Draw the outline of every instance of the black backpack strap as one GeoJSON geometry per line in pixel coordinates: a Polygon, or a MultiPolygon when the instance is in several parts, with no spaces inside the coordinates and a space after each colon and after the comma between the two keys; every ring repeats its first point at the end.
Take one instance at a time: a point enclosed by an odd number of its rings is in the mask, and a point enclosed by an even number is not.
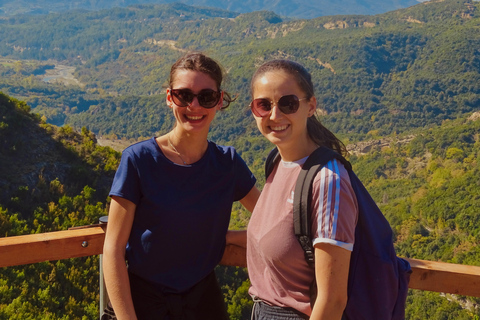
{"type": "Polygon", "coordinates": [[[265,164],[265,179],[267,179],[270,174],[273,170],[275,166],[278,162],[280,159],[280,155],[277,148],[276,147],[272,149],[267,157],[265,164]]]}
{"type": "Polygon", "coordinates": [[[310,210],[311,206],[311,198],[313,181],[317,173],[330,161],[334,159],[337,159],[343,163],[347,170],[351,170],[351,165],[345,158],[336,152],[326,147],[319,147],[310,155],[302,167],[302,169],[297,179],[294,194],[294,205],[293,210],[294,228],[294,232],[305,253],[305,257],[308,264],[312,267],[314,266],[314,250],[312,241],[311,222],[311,214],[310,210]]]}

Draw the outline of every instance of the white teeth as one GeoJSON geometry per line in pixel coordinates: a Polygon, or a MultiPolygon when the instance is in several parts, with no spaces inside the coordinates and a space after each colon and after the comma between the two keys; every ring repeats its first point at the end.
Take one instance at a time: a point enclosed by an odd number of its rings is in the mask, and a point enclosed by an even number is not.
{"type": "Polygon", "coordinates": [[[203,118],[203,116],[185,116],[190,120],[199,120],[203,118]]]}
{"type": "Polygon", "coordinates": [[[288,126],[289,125],[286,125],[282,126],[271,126],[271,129],[274,131],[280,131],[285,130],[288,126]]]}

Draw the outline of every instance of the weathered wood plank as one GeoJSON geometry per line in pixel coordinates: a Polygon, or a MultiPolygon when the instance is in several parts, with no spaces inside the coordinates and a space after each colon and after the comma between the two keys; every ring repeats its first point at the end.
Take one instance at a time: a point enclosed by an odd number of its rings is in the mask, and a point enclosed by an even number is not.
{"type": "Polygon", "coordinates": [[[246,248],[244,248],[239,246],[231,245],[227,245],[224,254],[220,263],[221,265],[232,266],[246,267],[247,266],[246,261],[246,248]]]}
{"type": "Polygon", "coordinates": [[[423,290],[471,296],[480,297],[480,266],[474,266],[464,265],[413,259],[405,259],[410,262],[413,271],[410,279],[409,288],[423,290]]]}
{"type": "Polygon", "coordinates": [[[105,236],[105,232],[103,228],[99,226],[94,227],[37,234],[0,238],[0,267],[4,267],[35,263],[46,261],[56,260],[87,256],[97,255],[103,252],[103,244],[105,236]]]}
{"type": "MultiPolygon", "coordinates": [[[[103,253],[103,244],[105,237],[105,225],[99,226],[88,226],[84,228],[74,228],[70,230],[38,234],[0,238],[0,267],[12,266],[79,257],[97,255],[103,253]]],[[[410,289],[415,289],[480,297],[480,267],[413,259],[405,259],[410,262],[413,271],[409,285],[410,289]]],[[[226,247],[224,255],[220,264],[224,265],[246,267],[246,248],[230,245],[226,247]]]]}
{"type": "MultiPolygon", "coordinates": [[[[422,290],[456,294],[470,296],[480,297],[480,267],[439,262],[428,261],[415,259],[407,259],[410,263],[413,271],[409,283],[409,288],[422,290]]],[[[246,267],[246,249],[232,245],[227,247],[221,262],[222,265],[239,266],[246,267]]]]}

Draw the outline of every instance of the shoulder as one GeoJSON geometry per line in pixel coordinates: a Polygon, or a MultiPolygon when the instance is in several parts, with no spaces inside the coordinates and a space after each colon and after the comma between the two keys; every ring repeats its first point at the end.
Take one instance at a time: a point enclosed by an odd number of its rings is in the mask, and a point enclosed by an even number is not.
{"type": "Polygon", "coordinates": [[[326,164],[317,174],[314,179],[313,186],[315,194],[320,196],[329,198],[332,197],[347,197],[355,199],[355,193],[353,189],[348,170],[345,167],[340,161],[333,159],[326,164]]]}
{"type": "Polygon", "coordinates": [[[217,145],[216,143],[209,141],[209,148],[211,157],[212,157],[221,161],[224,162],[224,161],[229,162],[237,162],[240,157],[236,151],[234,147],[230,146],[217,145]]]}
{"type": "Polygon", "coordinates": [[[209,161],[222,170],[230,172],[237,177],[248,177],[254,181],[255,180],[251,172],[246,163],[236,151],[234,147],[230,146],[221,146],[209,141],[210,157],[209,161]]]}
{"type": "Polygon", "coordinates": [[[340,180],[344,181],[349,184],[350,184],[350,180],[348,171],[342,163],[336,159],[333,159],[326,164],[317,174],[315,178],[315,181],[328,179],[335,180],[340,180]]]}
{"type": "Polygon", "coordinates": [[[125,156],[132,156],[137,157],[146,154],[153,154],[157,152],[158,152],[157,144],[156,143],[155,138],[151,138],[151,139],[135,143],[129,146],[125,149],[123,150],[122,154],[125,156]]]}
{"type": "Polygon", "coordinates": [[[351,203],[352,207],[357,208],[356,202],[357,204],[356,196],[350,178],[349,172],[340,161],[335,159],[329,162],[328,162],[326,166],[320,170],[314,180],[313,186],[314,198],[318,197],[327,203],[338,203],[340,198],[340,204],[344,204],[351,203]]]}
{"type": "Polygon", "coordinates": [[[236,154],[236,151],[234,147],[230,146],[217,145],[217,144],[211,141],[208,141],[209,145],[209,149],[210,147],[213,152],[224,155],[232,155],[236,154]]]}

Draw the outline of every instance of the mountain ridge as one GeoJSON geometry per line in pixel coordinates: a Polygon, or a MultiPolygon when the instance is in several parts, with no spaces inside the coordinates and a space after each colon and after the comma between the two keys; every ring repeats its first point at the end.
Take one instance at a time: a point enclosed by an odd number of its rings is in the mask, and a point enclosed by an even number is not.
{"type": "MultiPolygon", "coordinates": [[[[462,119],[447,121],[440,126],[415,132],[415,137],[402,137],[380,140],[364,155],[353,154],[349,159],[360,177],[392,225],[396,240],[397,254],[412,258],[475,265],[479,264],[480,252],[477,239],[480,235],[479,221],[480,187],[478,183],[480,146],[480,117],[477,112],[462,119]]],[[[95,136],[83,128],[81,133],[74,133],[69,127],[59,128],[43,123],[38,117],[29,113],[28,106],[0,93],[0,111],[3,116],[0,120],[0,184],[2,191],[0,201],[0,232],[6,236],[53,231],[63,228],[97,222],[99,217],[106,214],[105,194],[100,190],[101,202],[95,202],[95,190],[87,185],[76,195],[63,189],[76,182],[76,178],[63,176],[62,161],[52,154],[55,150],[35,141],[49,139],[60,153],[77,150],[67,158],[72,166],[72,159],[83,159],[85,163],[97,148],[95,136]],[[42,178],[30,184],[24,177],[26,172],[17,168],[38,160],[43,167],[54,169],[53,174],[59,177],[51,181],[42,178]],[[7,174],[7,180],[17,182],[14,189],[5,190],[3,182],[7,174]],[[18,163],[14,166],[5,165],[5,157],[10,157],[18,163]],[[50,158],[47,166],[39,155],[50,158]]],[[[0,280],[7,285],[9,294],[2,294],[0,302],[0,317],[14,319],[12,314],[40,320],[47,313],[58,319],[67,312],[73,318],[98,319],[98,282],[90,279],[98,279],[98,256],[84,259],[71,259],[10,268],[0,273],[0,280]]],[[[472,319],[479,315],[478,299],[470,297],[443,298],[437,293],[413,290],[408,293],[406,319],[441,319],[445,320],[472,319]]],[[[240,320],[250,313],[245,270],[230,270],[219,268],[218,272],[225,291],[232,320],[240,320]]],[[[261,153],[256,147],[252,138],[250,148],[242,148],[242,156],[261,179],[263,171],[261,153]],[[254,153],[255,162],[251,161],[248,153],[254,153]]],[[[234,208],[231,222],[238,225],[245,224],[249,216],[234,208]]],[[[95,166],[105,167],[108,157],[103,152],[95,166]]],[[[113,153],[114,159],[119,160],[119,153],[113,153]]],[[[79,171],[88,176],[92,171],[79,171]]],[[[107,180],[112,181],[111,169],[107,180]]]]}
{"type": "Polygon", "coordinates": [[[249,78],[255,68],[265,60],[276,58],[294,58],[312,72],[323,122],[334,132],[352,140],[365,139],[370,135],[387,135],[435,124],[474,110],[480,100],[480,37],[477,31],[479,20],[479,3],[470,1],[450,0],[441,2],[425,3],[375,16],[331,16],[305,20],[285,20],[272,12],[263,11],[230,16],[228,12],[190,7],[186,5],[149,5],[92,12],[32,16],[25,20],[18,17],[9,18],[10,24],[0,23],[0,33],[4,41],[0,45],[0,55],[20,59],[57,59],[76,67],[74,76],[83,86],[62,87],[53,83],[42,83],[36,72],[46,68],[49,60],[33,62],[41,66],[30,67],[28,62],[0,63],[0,90],[28,102],[35,111],[47,116],[47,122],[59,124],[68,123],[79,129],[84,126],[100,135],[117,134],[120,138],[135,139],[170,130],[173,120],[166,110],[157,104],[164,99],[164,88],[170,65],[185,51],[199,50],[211,55],[227,68],[225,89],[239,97],[232,107],[218,115],[210,136],[217,142],[232,141],[246,135],[258,135],[248,110],[249,78]]]}
{"type": "MultiPolygon", "coordinates": [[[[248,109],[250,76],[259,64],[273,58],[292,58],[305,65],[313,76],[321,121],[350,147],[356,143],[349,160],[393,228],[398,255],[412,258],[475,265],[480,264],[480,183],[480,119],[477,112],[480,102],[480,46],[478,2],[448,0],[441,2],[431,2],[374,16],[344,15],[295,20],[267,11],[240,14],[216,9],[191,7],[184,4],[142,5],[91,12],[85,10],[58,14],[0,17],[0,57],[0,85],[0,108],[0,236],[47,232],[94,223],[108,211],[107,189],[119,160],[119,153],[97,145],[102,136],[131,142],[170,131],[175,119],[165,104],[164,88],[170,66],[184,51],[201,50],[218,60],[227,69],[224,89],[239,97],[228,109],[216,115],[209,138],[218,143],[234,146],[256,176],[259,186],[264,184],[263,161],[272,146],[258,131],[248,109]],[[63,63],[75,68],[74,76],[82,85],[43,81],[55,65],[63,63]]],[[[0,319],[43,319],[47,318],[98,319],[98,256],[80,260],[73,259],[5,269],[0,274],[0,319]]],[[[471,297],[446,298],[437,293],[411,290],[407,299],[406,319],[474,320],[480,316],[480,299],[471,297]]],[[[251,302],[245,270],[217,269],[232,320],[249,318],[251,302]]],[[[231,229],[246,228],[250,214],[236,204],[232,210],[231,229]]]]}
{"type": "Polygon", "coordinates": [[[372,15],[407,7],[414,5],[423,1],[411,0],[389,0],[385,1],[373,0],[351,0],[339,2],[334,0],[323,0],[313,1],[298,0],[294,1],[286,0],[265,0],[261,1],[257,0],[248,0],[244,1],[232,0],[185,0],[181,1],[175,0],[109,0],[87,1],[71,1],[45,0],[41,1],[33,0],[3,0],[0,5],[0,14],[9,15],[19,13],[42,14],[54,12],[61,12],[74,9],[97,10],[110,9],[114,7],[124,7],[132,5],[147,4],[161,4],[179,2],[189,5],[224,9],[230,11],[241,13],[265,10],[273,11],[282,16],[308,19],[320,16],[344,14],[365,14],[372,15]]]}

